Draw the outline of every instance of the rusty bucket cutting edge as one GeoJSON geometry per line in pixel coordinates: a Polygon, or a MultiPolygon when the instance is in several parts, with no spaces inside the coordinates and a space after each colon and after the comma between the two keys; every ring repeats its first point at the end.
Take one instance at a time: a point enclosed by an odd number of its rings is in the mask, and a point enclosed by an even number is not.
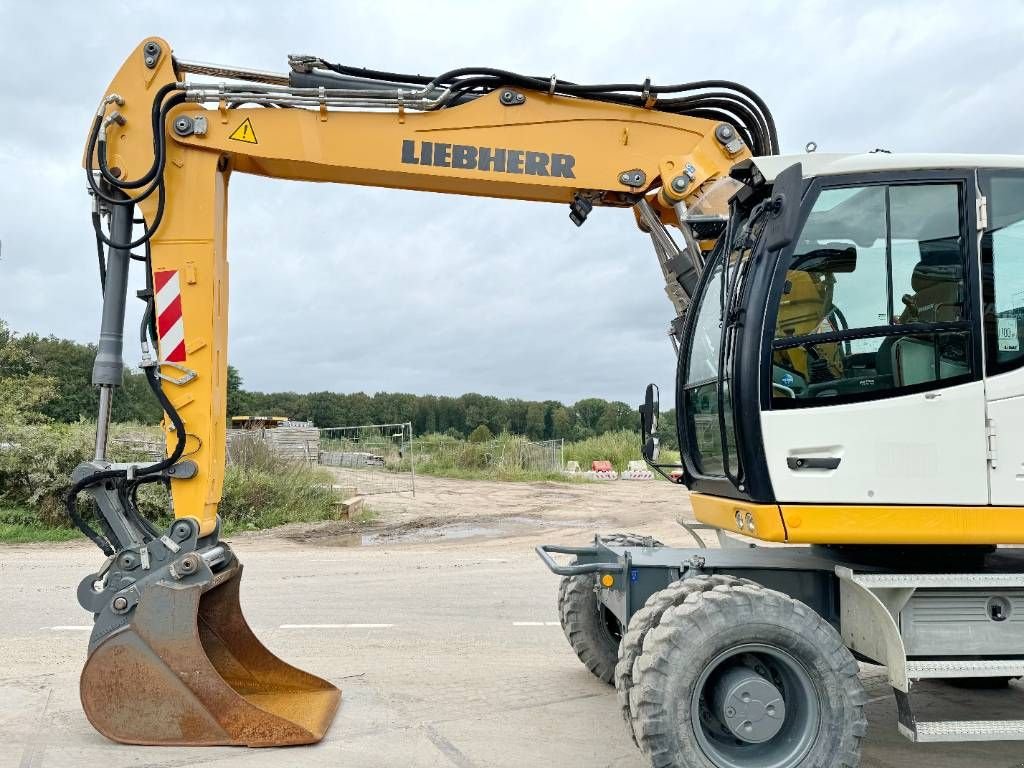
{"type": "Polygon", "coordinates": [[[87,718],[100,733],[114,741],[142,745],[240,745],[262,747],[308,744],[320,741],[328,730],[340,703],[341,691],[329,682],[287,664],[269,652],[255,636],[241,613],[239,598],[240,566],[236,561],[206,585],[161,581],[148,586],[129,623],[107,636],[90,654],[80,679],[80,696],[87,718]]]}

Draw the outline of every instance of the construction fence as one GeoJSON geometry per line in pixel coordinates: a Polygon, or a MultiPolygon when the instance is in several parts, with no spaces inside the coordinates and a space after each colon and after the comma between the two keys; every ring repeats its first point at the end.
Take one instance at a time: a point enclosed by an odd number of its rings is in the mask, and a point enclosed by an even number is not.
{"type": "Polygon", "coordinates": [[[335,475],[335,484],[360,495],[415,492],[417,468],[422,468],[425,473],[458,476],[462,471],[493,470],[497,476],[514,479],[526,473],[558,474],[564,467],[564,440],[531,441],[525,437],[505,435],[484,442],[476,443],[436,434],[413,438],[411,423],[380,424],[317,429],[309,423],[290,422],[286,425],[263,429],[233,429],[228,431],[228,462],[239,461],[251,450],[267,450],[293,461],[330,467],[335,475]]]}
{"type": "Polygon", "coordinates": [[[413,438],[411,423],[320,429],[320,464],[334,468],[339,484],[354,487],[360,495],[414,491],[417,471],[431,474],[459,476],[460,471],[494,470],[498,476],[514,477],[523,473],[560,473],[564,465],[564,440],[531,441],[526,438],[506,435],[481,443],[474,443],[436,434],[413,438]]]}
{"type": "Polygon", "coordinates": [[[333,468],[338,478],[337,483],[343,486],[351,486],[361,495],[403,492],[415,492],[415,465],[411,423],[407,423],[327,428],[319,429],[319,464],[333,468]]]}

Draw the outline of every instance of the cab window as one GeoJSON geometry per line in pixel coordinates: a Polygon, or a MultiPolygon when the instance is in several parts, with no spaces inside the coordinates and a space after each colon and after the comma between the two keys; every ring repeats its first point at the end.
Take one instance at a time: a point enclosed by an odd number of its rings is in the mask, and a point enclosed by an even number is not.
{"type": "Polygon", "coordinates": [[[971,337],[966,308],[966,242],[962,228],[960,184],[871,185],[826,189],[817,196],[787,268],[778,307],[772,353],[772,400],[780,407],[874,398],[932,386],[971,376],[971,337]]]}
{"type": "Polygon", "coordinates": [[[1024,366],[1024,351],[1021,346],[1024,335],[1024,175],[1020,172],[994,172],[982,174],[981,184],[988,203],[988,225],[982,237],[982,261],[985,316],[987,366],[990,373],[1000,373],[1024,366]]]}

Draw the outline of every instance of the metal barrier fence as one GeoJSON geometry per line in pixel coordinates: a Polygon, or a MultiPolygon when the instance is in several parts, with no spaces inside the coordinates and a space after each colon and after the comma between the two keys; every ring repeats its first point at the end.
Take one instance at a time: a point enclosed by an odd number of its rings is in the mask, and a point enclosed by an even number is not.
{"type": "Polygon", "coordinates": [[[412,424],[408,423],[372,425],[320,429],[319,464],[334,468],[340,485],[353,487],[361,495],[403,492],[415,492],[415,472],[412,439],[412,424]]]}
{"type": "Polygon", "coordinates": [[[564,439],[557,439],[553,440],[529,442],[519,450],[524,463],[524,468],[531,471],[554,472],[562,472],[564,465],[564,439]]]}

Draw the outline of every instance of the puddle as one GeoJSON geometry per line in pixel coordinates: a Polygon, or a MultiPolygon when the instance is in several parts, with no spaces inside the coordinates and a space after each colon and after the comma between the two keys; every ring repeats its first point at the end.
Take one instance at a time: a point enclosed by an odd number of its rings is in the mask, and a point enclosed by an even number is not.
{"type": "Polygon", "coordinates": [[[385,543],[412,543],[436,540],[456,540],[477,537],[494,537],[503,534],[503,528],[468,524],[453,524],[401,531],[386,531],[368,534],[362,536],[364,546],[385,543]]]}
{"type": "Polygon", "coordinates": [[[525,528],[600,528],[604,521],[584,520],[547,520],[525,516],[512,516],[481,521],[454,522],[419,526],[414,522],[404,526],[364,533],[353,533],[329,535],[318,539],[318,543],[341,547],[352,547],[433,542],[438,541],[454,541],[479,537],[492,538],[503,536],[525,528]]]}

